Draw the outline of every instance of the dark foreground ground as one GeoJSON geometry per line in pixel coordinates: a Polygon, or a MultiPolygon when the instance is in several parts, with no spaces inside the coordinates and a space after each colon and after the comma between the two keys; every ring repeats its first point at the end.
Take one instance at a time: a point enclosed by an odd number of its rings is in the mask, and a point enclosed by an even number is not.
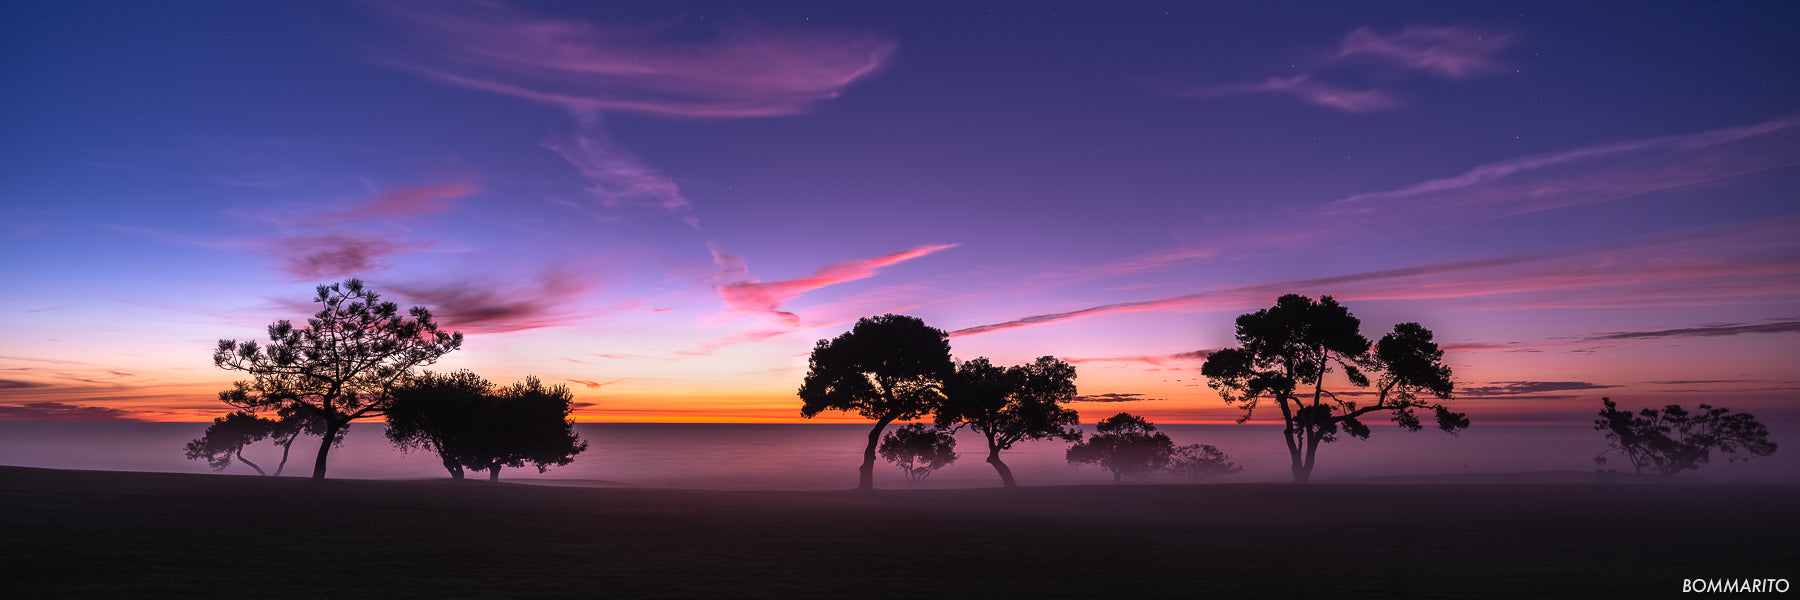
{"type": "Polygon", "coordinates": [[[756,492],[560,487],[439,481],[365,481],[0,468],[0,597],[240,597],[373,598],[539,597],[1000,598],[1041,597],[1656,597],[1680,595],[1682,578],[1800,578],[1800,488],[1626,484],[1460,485],[1138,485],[875,492],[756,492]]]}

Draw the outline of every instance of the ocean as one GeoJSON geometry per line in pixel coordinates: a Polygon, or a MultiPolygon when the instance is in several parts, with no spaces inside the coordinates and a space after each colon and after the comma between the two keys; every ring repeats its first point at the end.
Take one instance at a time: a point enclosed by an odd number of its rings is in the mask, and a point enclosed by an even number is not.
{"type": "MultiPolygon", "coordinates": [[[[714,489],[826,490],[854,488],[869,424],[579,424],[578,431],[591,446],[570,465],[540,474],[533,468],[503,470],[501,480],[714,489]]],[[[1414,433],[1377,426],[1370,441],[1346,439],[1320,447],[1314,481],[1349,481],[1416,476],[1541,472],[1593,472],[1593,456],[1606,448],[1602,435],[1588,426],[1502,425],[1477,426],[1453,436],[1429,429],[1414,433]]],[[[182,446],[203,432],[205,423],[84,422],[0,422],[0,464],[33,467],[197,473],[212,472],[204,463],[185,459],[182,446]]],[[[1280,482],[1290,480],[1287,455],[1277,425],[1159,425],[1178,444],[1208,443],[1219,447],[1245,470],[1212,482],[1280,482]]],[[[403,453],[388,445],[379,422],[355,424],[344,444],[330,453],[329,478],[407,479],[447,477],[437,458],[427,453],[403,453]]],[[[1110,483],[1111,474],[1098,466],[1072,467],[1063,460],[1067,442],[1025,442],[1002,454],[1021,485],[1110,483]]],[[[1721,457],[1682,479],[1724,483],[1800,483],[1800,438],[1777,435],[1771,438],[1783,446],[1775,455],[1732,464],[1721,457]]],[[[959,460],[912,487],[997,487],[1000,479],[985,461],[985,447],[979,435],[965,430],[957,435],[959,460]]],[[[296,443],[284,476],[309,476],[318,438],[304,438],[296,443]]],[[[880,461],[875,482],[881,489],[910,487],[898,468],[880,461]]],[[[280,450],[265,441],[246,450],[245,455],[271,472],[280,450]]],[[[250,468],[234,463],[225,473],[252,474],[250,468]]],[[[1616,461],[1610,466],[1628,471],[1630,466],[1616,461]]]]}

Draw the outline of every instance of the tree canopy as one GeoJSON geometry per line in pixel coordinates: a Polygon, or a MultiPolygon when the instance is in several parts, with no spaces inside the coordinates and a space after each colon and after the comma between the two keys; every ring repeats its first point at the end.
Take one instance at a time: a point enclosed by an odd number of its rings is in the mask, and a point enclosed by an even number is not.
{"type": "Polygon", "coordinates": [[[850,331],[829,340],[819,340],[810,356],[808,373],[798,393],[803,402],[801,416],[811,419],[825,410],[852,412],[877,422],[869,434],[859,475],[859,490],[873,489],[873,472],[878,443],[884,428],[894,421],[909,421],[934,412],[942,401],[942,386],[954,373],[946,334],[914,317],[891,314],[860,319],[850,331]]]}
{"type": "Polygon", "coordinates": [[[253,379],[234,383],[233,388],[220,393],[221,402],[253,412],[290,408],[323,420],[325,429],[312,474],[313,479],[325,478],[328,454],[344,427],[352,420],[380,416],[387,407],[394,389],[414,372],[461,346],[462,334],[443,331],[425,307],[415,307],[402,316],[396,303],[382,301],[357,278],[342,283],[317,286],[315,301],[323,307],[302,327],[295,327],[289,320],[280,320],[268,327],[269,344],[263,347],[255,341],[220,340],[212,358],[217,367],[248,373],[253,379]]]}
{"type": "Polygon", "coordinates": [[[957,458],[954,437],[946,430],[920,423],[911,423],[885,435],[879,448],[879,454],[884,460],[896,464],[911,482],[922,481],[936,470],[954,463],[957,458]]]}
{"type": "Polygon", "coordinates": [[[573,395],[566,385],[545,386],[537,377],[528,377],[523,381],[501,389],[491,396],[492,400],[484,417],[482,431],[471,455],[465,456],[465,466],[473,470],[488,472],[490,481],[497,481],[501,467],[519,468],[529,464],[541,473],[553,466],[565,466],[589,446],[575,431],[570,416],[573,406],[573,395]]]}
{"type": "Polygon", "coordinates": [[[426,450],[436,453],[453,479],[464,479],[464,465],[475,460],[478,445],[482,442],[486,416],[493,402],[494,385],[467,369],[448,374],[441,374],[427,371],[396,388],[386,414],[386,437],[403,451],[426,450]]]}
{"type": "Polygon", "coordinates": [[[1230,461],[1228,455],[1217,447],[1207,444],[1192,444],[1174,448],[1166,469],[1177,476],[1193,479],[1203,479],[1232,474],[1242,471],[1242,467],[1230,461]]]}
{"type": "Polygon", "coordinates": [[[985,356],[959,364],[956,373],[946,384],[944,402],[936,417],[938,426],[951,427],[965,424],[984,436],[988,450],[987,462],[994,467],[1006,487],[1018,487],[1010,468],[1000,459],[1000,452],[1011,448],[1020,441],[1054,439],[1077,441],[1081,438],[1077,411],[1064,406],[1076,397],[1075,367],[1052,356],[1043,356],[1028,364],[1005,368],[995,366],[985,356]]]}
{"type": "Polygon", "coordinates": [[[1123,412],[1098,422],[1095,435],[1068,448],[1066,452],[1066,461],[1073,465],[1097,464],[1113,472],[1115,482],[1127,477],[1143,478],[1168,465],[1175,450],[1172,440],[1165,434],[1158,432],[1153,424],[1141,417],[1123,412]]]}
{"type": "Polygon", "coordinates": [[[261,475],[279,476],[284,470],[293,444],[301,434],[322,435],[324,431],[323,421],[292,407],[284,407],[279,413],[280,419],[266,419],[248,411],[236,411],[215,419],[200,438],[190,441],[185,448],[186,457],[192,460],[206,460],[214,471],[225,471],[233,458],[261,475]],[[281,458],[273,473],[267,473],[260,465],[242,456],[244,447],[265,439],[272,439],[282,450],[281,458]]]}
{"type": "Polygon", "coordinates": [[[1307,482],[1313,469],[1318,445],[1336,440],[1339,432],[1366,440],[1371,430],[1360,418],[1373,412],[1387,412],[1398,426],[1415,432],[1422,428],[1419,410],[1429,410],[1439,428],[1452,434],[1470,425],[1467,417],[1436,401],[1451,399],[1454,385],[1431,331],[1416,323],[1400,323],[1373,346],[1360,332],[1360,321],[1328,295],[1316,302],[1304,296],[1291,294],[1280,297],[1273,307],[1237,317],[1236,338],[1241,346],[1212,352],[1201,371],[1226,402],[1245,410],[1238,422],[1247,421],[1262,401],[1271,398],[1280,409],[1295,482],[1307,482]],[[1327,388],[1327,374],[1341,372],[1346,385],[1327,388]],[[1373,402],[1359,402],[1356,397],[1375,395],[1373,402]],[[1373,392],[1349,389],[1374,387],[1373,392]]]}
{"type": "Polygon", "coordinates": [[[1652,472],[1670,477],[1686,470],[1695,470],[1708,463],[1714,450],[1728,454],[1732,462],[1747,460],[1753,456],[1768,456],[1776,451],[1778,445],[1768,441],[1768,429],[1748,413],[1732,413],[1727,409],[1701,404],[1693,414],[1676,404],[1666,405],[1662,410],[1646,408],[1635,413],[1618,409],[1616,403],[1609,398],[1603,398],[1603,407],[1594,423],[1596,430],[1604,432],[1611,447],[1594,458],[1598,464],[1607,464],[1607,454],[1617,453],[1626,457],[1637,473],[1652,472]]]}

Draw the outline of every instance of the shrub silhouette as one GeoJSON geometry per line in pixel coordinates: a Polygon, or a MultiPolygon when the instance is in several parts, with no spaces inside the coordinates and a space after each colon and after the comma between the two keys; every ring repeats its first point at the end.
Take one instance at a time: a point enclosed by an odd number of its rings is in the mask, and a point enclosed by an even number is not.
{"type": "Polygon", "coordinates": [[[453,479],[464,479],[464,469],[488,472],[490,481],[497,481],[501,468],[533,465],[541,473],[553,466],[565,466],[589,446],[574,430],[568,416],[572,410],[572,395],[566,386],[545,386],[535,377],[497,390],[486,380],[466,370],[447,375],[426,372],[396,390],[388,411],[388,438],[403,450],[426,449],[436,452],[453,479]]]}
{"type": "Polygon", "coordinates": [[[1205,444],[1193,444],[1174,448],[1167,469],[1175,475],[1194,479],[1203,479],[1232,474],[1242,471],[1242,467],[1230,461],[1228,455],[1214,446],[1205,444]]]}

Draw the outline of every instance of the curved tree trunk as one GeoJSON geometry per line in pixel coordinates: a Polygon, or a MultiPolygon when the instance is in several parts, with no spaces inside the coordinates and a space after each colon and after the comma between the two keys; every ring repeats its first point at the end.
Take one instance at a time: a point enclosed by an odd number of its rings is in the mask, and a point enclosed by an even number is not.
{"type": "Polygon", "coordinates": [[[864,454],[864,460],[859,470],[859,484],[857,489],[861,491],[874,490],[873,478],[874,468],[877,452],[877,447],[884,429],[895,419],[891,417],[886,417],[879,420],[868,436],[868,441],[864,454]]]}
{"type": "Polygon", "coordinates": [[[335,419],[329,419],[327,423],[327,429],[323,437],[317,453],[312,480],[321,481],[325,478],[327,467],[328,454],[344,423],[335,419]]]}
{"type": "Polygon", "coordinates": [[[241,446],[235,451],[235,456],[239,461],[255,470],[260,475],[268,475],[260,467],[242,456],[242,448],[241,446]]]}
{"type": "Polygon", "coordinates": [[[1006,488],[1017,488],[1018,486],[1010,469],[1000,458],[998,448],[990,448],[990,452],[986,460],[999,474],[1006,488]]]}
{"type": "Polygon", "coordinates": [[[285,465],[288,461],[292,446],[295,441],[300,434],[297,431],[279,444],[283,447],[282,458],[274,473],[275,476],[280,476],[285,469],[285,465]]]}
{"type": "Polygon", "coordinates": [[[1307,483],[1315,464],[1316,451],[1320,443],[1317,432],[1313,431],[1307,436],[1304,462],[1296,464],[1294,472],[1296,483],[1307,483]]]}
{"type": "Polygon", "coordinates": [[[457,462],[446,457],[441,457],[444,466],[447,470],[453,480],[461,480],[465,479],[465,474],[462,465],[457,462]]]}

